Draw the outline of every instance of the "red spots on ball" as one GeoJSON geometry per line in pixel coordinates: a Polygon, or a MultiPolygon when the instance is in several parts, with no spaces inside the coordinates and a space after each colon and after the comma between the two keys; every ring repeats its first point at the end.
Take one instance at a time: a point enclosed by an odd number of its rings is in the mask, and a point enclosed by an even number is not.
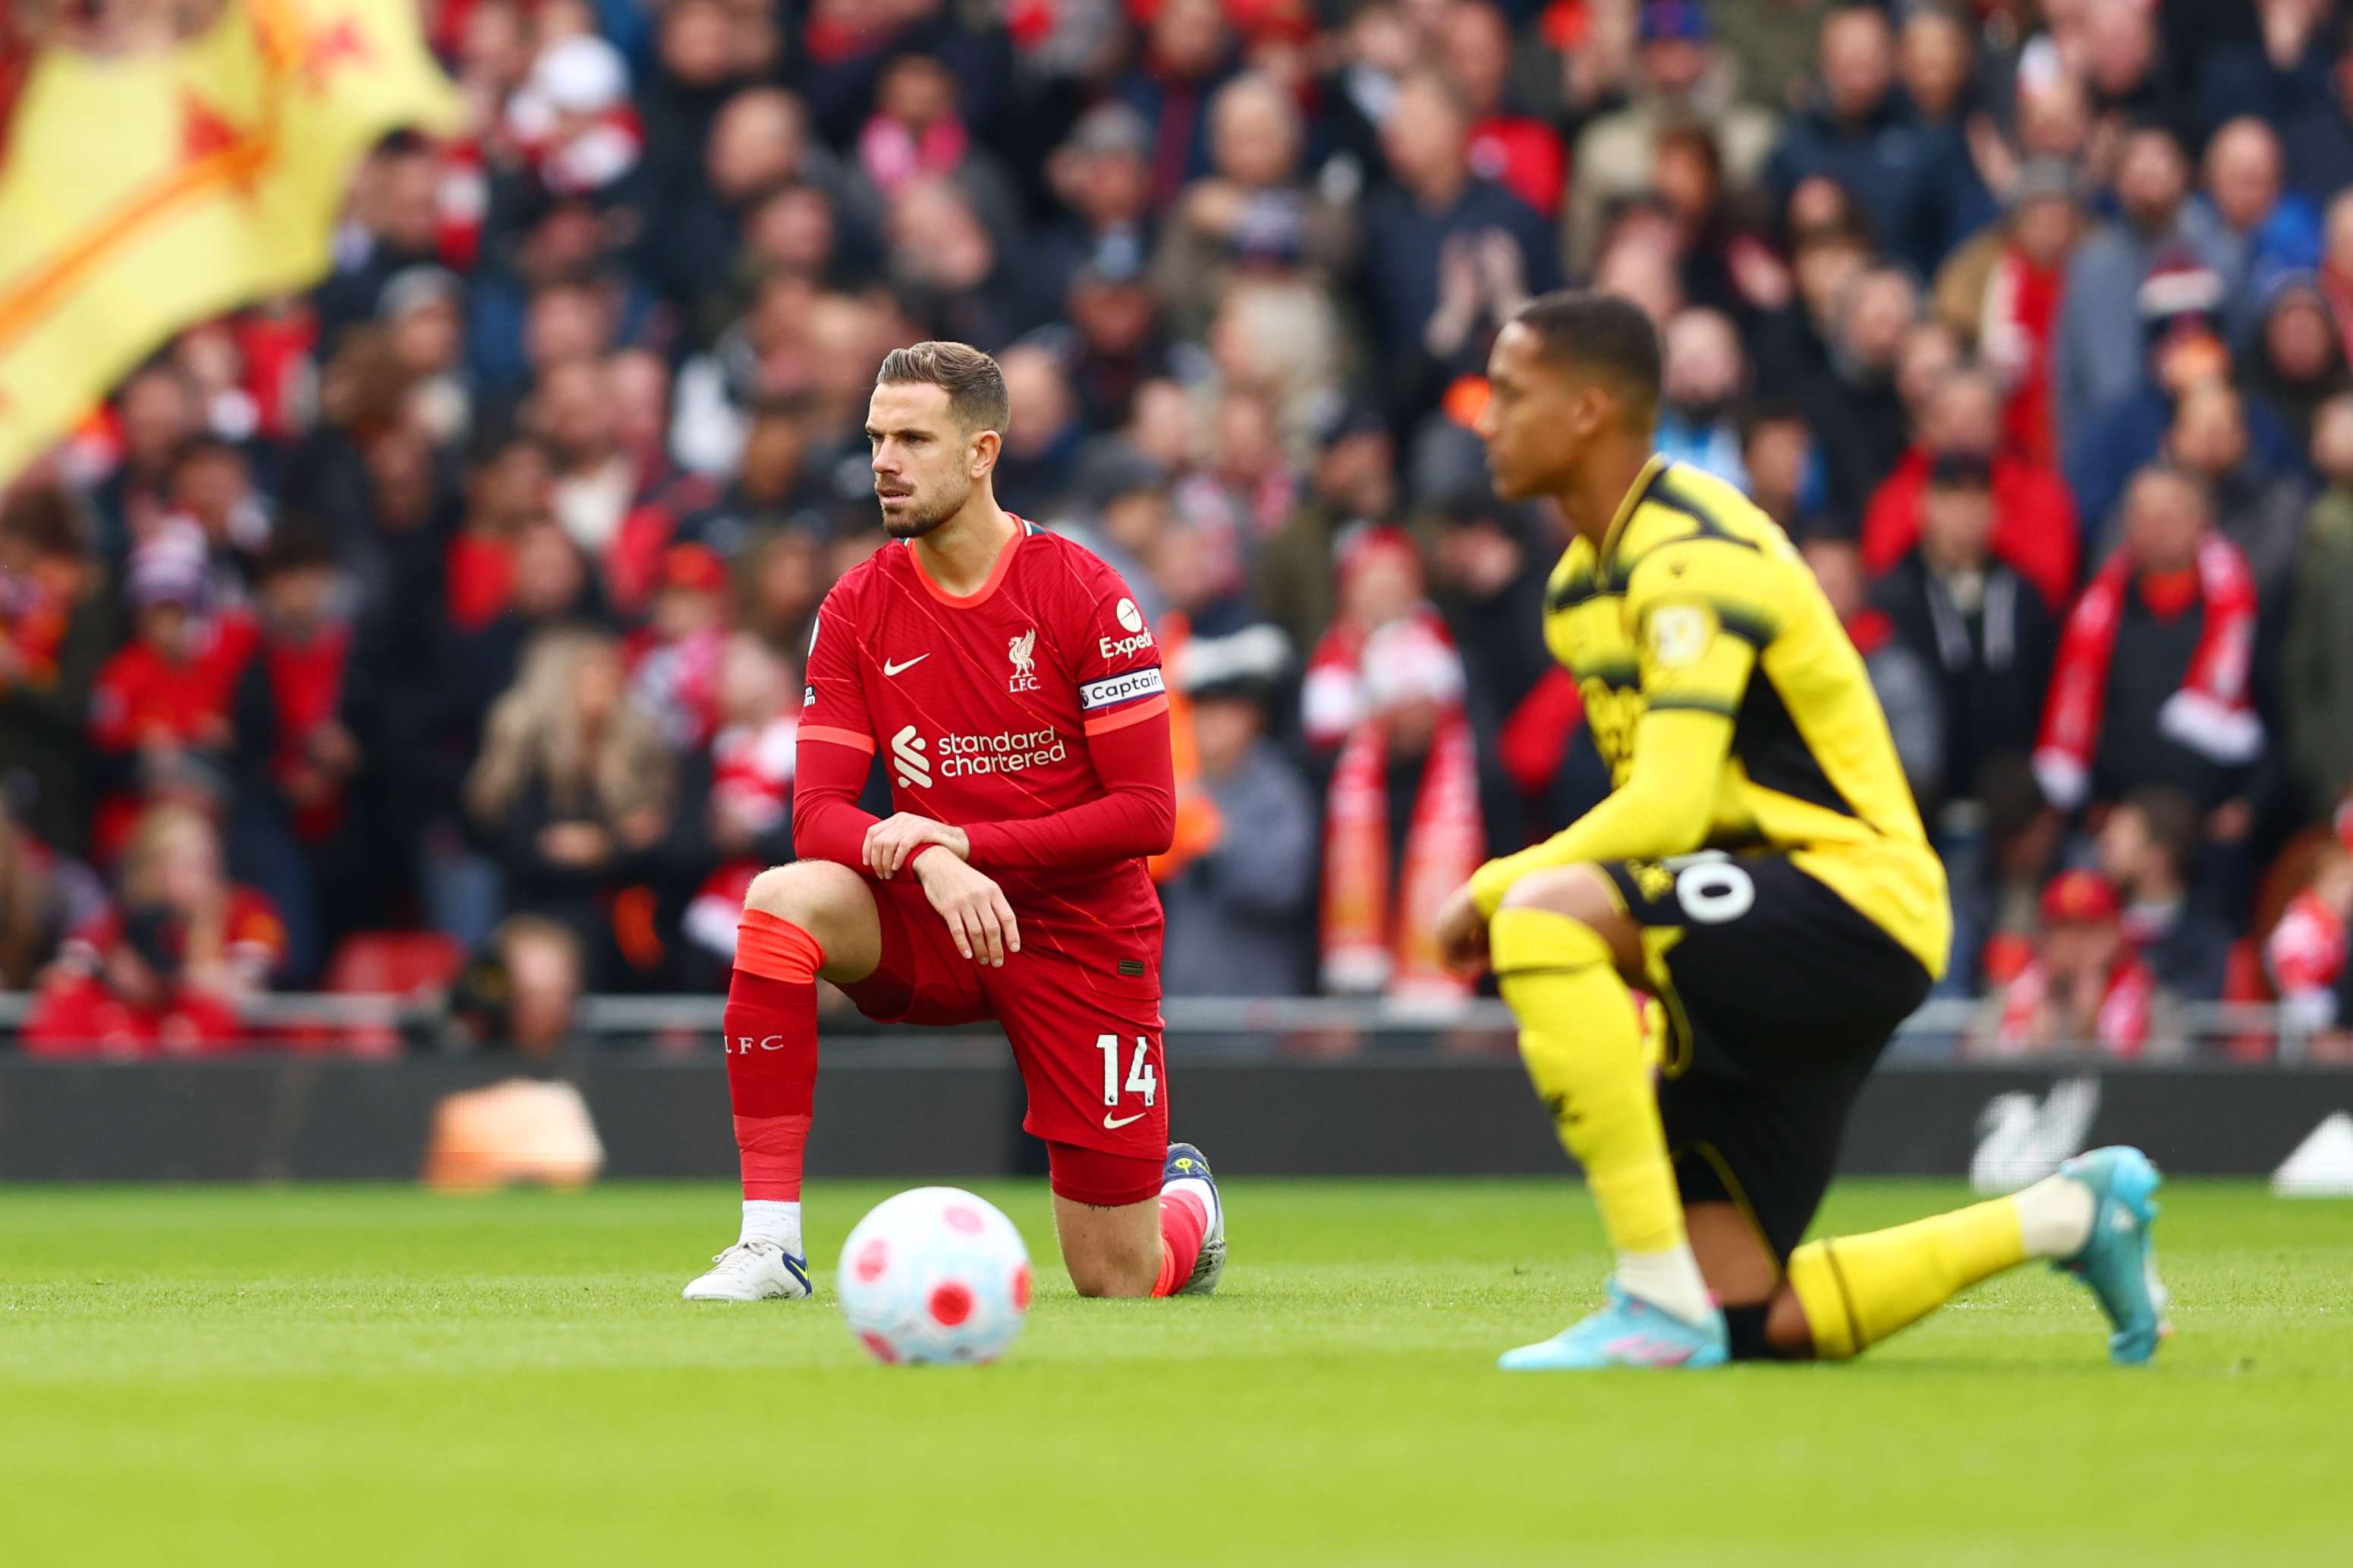
{"type": "Polygon", "coordinates": [[[1032,1276],[1029,1265],[1026,1261],[1017,1267],[1012,1279],[1011,1291],[1012,1304],[1017,1311],[1026,1311],[1030,1302],[1032,1291],[1032,1276]]]}
{"type": "Polygon", "coordinates": [[[885,1364],[895,1364],[899,1359],[896,1350],[889,1340],[881,1333],[870,1331],[861,1332],[859,1337],[865,1347],[878,1361],[885,1364]]]}
{"type": "Polygon", "coordinates": [[[869,1239],[860,1249],[852,1264],[852,1272],[860,1283],[871,1283],[881,1276],[887,1267],[889,1252],[888,1243],[878,1236],[869,1239]]]}
{"type": "Polygon", "coordinates": [[[968,1288],[957,1282],[946,1282],[936,1287],[930,1296],[928,1307],[931,1317],[942,1325],[952,1328],[962,1324],[972,1312],[973,1297],[968,1288]]]}
{"type": "Polygon", "coordinates": [[[979,1235],[984,1227],[982,1216],[975,1210],[965,1205],[951,1205],[943,1211],[943,1218],[949,1228],[968,1235],[979,1235]]]}

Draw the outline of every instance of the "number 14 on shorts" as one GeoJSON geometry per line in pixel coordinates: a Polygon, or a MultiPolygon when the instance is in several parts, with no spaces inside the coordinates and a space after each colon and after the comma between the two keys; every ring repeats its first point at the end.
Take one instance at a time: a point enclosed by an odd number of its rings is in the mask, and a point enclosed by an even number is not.
{"type": "MultiPolygon", "coordinates": [[[[1149,1043],[1145,1037],[1135,1037],[1124,1083],[1120,1072],[1120,1060],[1124,1043],[1117,1034],[1104,1033],[1098,1037],[1094,1044],[1103,1056],[1103,1099],[1106,1107],[1117,1109],[1123,1093],[1140,1095],[1143,1106],[1148,1110],[1154,1104],[1158,1086],[1157,1074],[1148,1060],[1149,1043]]],[[[1119,1125],[1106,1116],[1106,1128],[1119,1125]]]]}

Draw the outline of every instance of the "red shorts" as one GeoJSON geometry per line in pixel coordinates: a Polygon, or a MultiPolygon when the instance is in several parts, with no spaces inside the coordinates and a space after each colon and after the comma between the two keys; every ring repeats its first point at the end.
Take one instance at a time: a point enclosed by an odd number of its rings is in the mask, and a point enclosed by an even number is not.
{"type": "Polygon", "coordinates": [[[881,958],[871,975],[842,988],[864,1016],[878,1022],[937,1026],[994,1019],[1002,1025],[1025,1086],[1028,1106],[1022,1128],[1048,1143],[1051,1189],[1067,1199],[1100,1206],[1122,1206],[1156,1195],[1167,1146],[1167,1099],[1163,1049],[1157,932],[1107,936],[1100,949],[1079,953],[1030,939],[998,969],[964,957],[912,875],[887,882],[868,876],[881,926],[881,958]]]}

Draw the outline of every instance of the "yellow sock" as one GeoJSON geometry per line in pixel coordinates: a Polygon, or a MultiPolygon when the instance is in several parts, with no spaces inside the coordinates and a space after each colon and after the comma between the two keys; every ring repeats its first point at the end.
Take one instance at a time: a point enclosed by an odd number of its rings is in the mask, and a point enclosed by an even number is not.
{"type": "Polygon", "coordinates": [[[1491,952],[1503,994],[1519,1020],[1521,1053],[1533,1084],[1550,1112],[1562,1144],[1581,1165],[1612,1246],[1621,1256],[1682,1249],[1685,1242],[1682,1207],[1667,1153],[1639,1017],[1605,941],[1587,924],[1549,910],[1505,908],[1491,922],[1491,952]]]}
{"type": "Polygon", "coordinates": [[[1845,1359],[1886,1338],[1986,1278],[2014,1266],[2029,1257],[2018,1198],[2005,1197],[1885,1230],[1807,1243],[1791,1256],[1786,1277],[1805,1312],[1818,1358],[1845,1359]]]}

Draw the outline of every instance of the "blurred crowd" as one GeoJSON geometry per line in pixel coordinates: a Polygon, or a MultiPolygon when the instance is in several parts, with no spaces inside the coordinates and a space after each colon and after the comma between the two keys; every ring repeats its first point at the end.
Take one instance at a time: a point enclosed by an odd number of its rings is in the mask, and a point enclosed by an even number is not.
{"type": "Polygon", "coordinates": [[[4,497],[0,542],[0,989],[31,990],[26,1049],[231,1049],[263,988],[692,991],[720,984],[750,874],[787,857],[800,652],[829,583],[881,543],[860,425],[875,366],[889,347],[936,335],[997,353],[1014,404],[996,492],[1018,513],[1079,536],[1124,573],[1170,654],[1183,810],[1162,883],[1170,994],[1457,995],[1428,949],[1426,910],[1480,860],[1563,826],[1608,786],[1538,628],[1558,520],[1492,500],[1472,429],[1495,328],[1527,296],[1572,280],[1636,300],[1665,342],[1664,450],[1746,486],[1797,538],[1865,656],[1953,881],[1959,942],[1947,994],[1988,997],[1972,1050],[2178,1051],[2182,1005],[2276,997],[2333,1049],[2353,879],[2353,16],[2333,0],[2001,0],[1881,5],[1778,0],[422,0],[431,36],[470,109],[455,141],[388,140],[358,170],[324,282],[183,331],[4,497]]]}

